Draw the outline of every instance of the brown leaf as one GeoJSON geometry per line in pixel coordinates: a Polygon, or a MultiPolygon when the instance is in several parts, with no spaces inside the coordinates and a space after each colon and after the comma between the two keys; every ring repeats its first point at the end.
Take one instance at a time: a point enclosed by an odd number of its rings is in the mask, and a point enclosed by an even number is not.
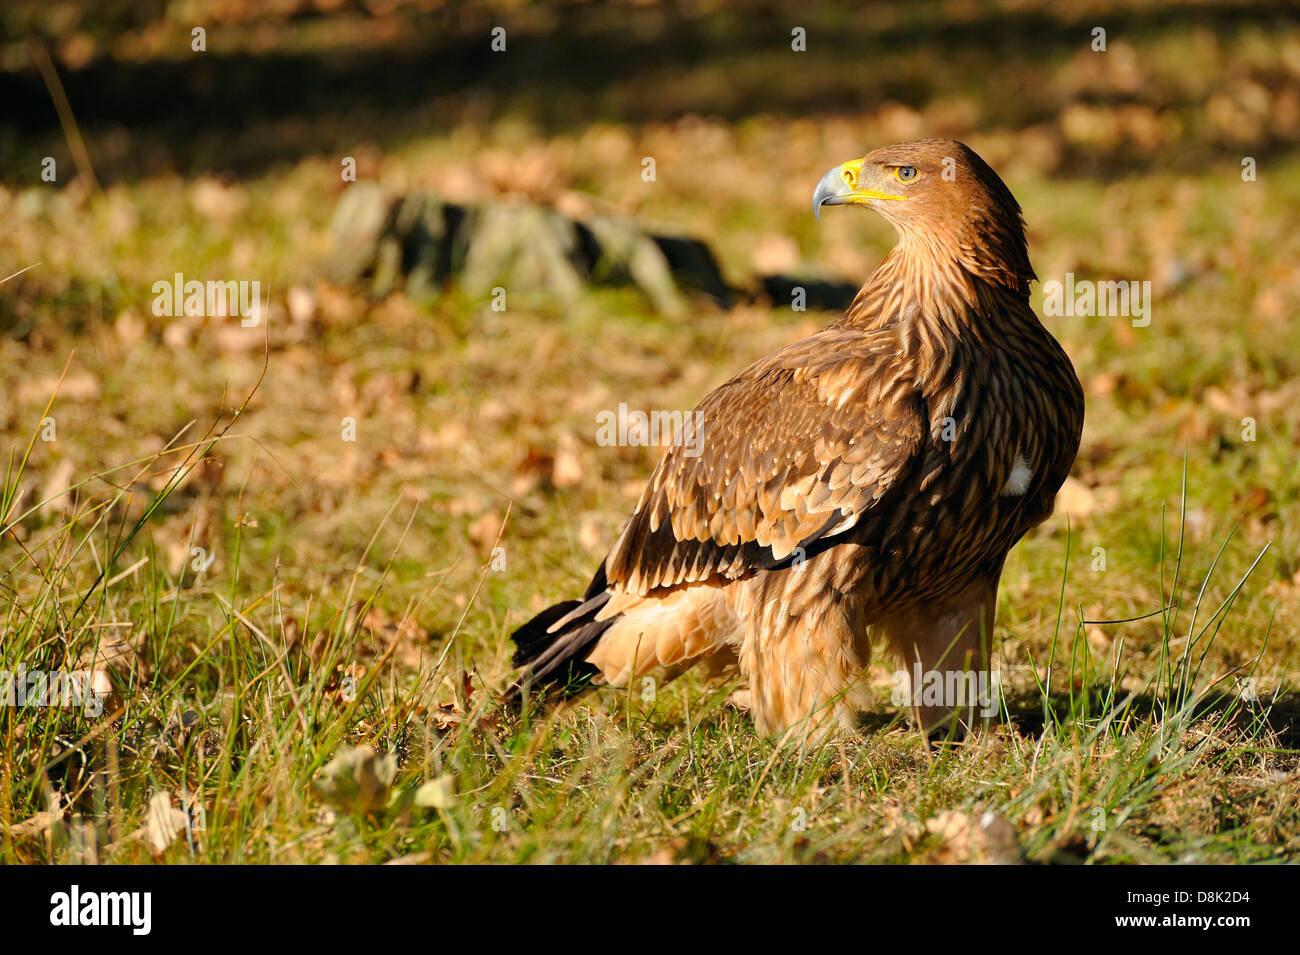
{"type": "Polygon", "coordinates": [[[420,626],[412,616],[405,615],[395,620],[390,619],[380,607],[371,607],[362,622],[364,627],[379,638],[385,648],[396,641],[394,655],[399,661],[410,666],[417,666],[421,663],[425,649],[428,647],[430,635],[428,630],[420,626]]]}
{"type": "Polygon", "coordinates": [[[63,812],[58,809],[45,810],[6,828],[9,835],[16,839],[43,834],[52,826],[63,819],[63,812]]]}
{"type": "Polygon", "coordinates": [[[600,527],[594,520],[585,519],[580,523],[578,538],[580,543],[587,552],[596,553],[601,547],[603,535],[600,527]]]}
{"type": "Polygon", "coordinates": [[[776,274],[790,272],[798,266],[800,258],[798,244],[787,235],[776,233],[769,233],[762,236],[754,243],[752,257],[755,270],[762,274],[776,274]]]}
{"type": "Polygon", "coordinates": [[[483,514],[468,527],[468,535],[472,541],[487,551],[495,546],[502,530],[503,518],[496,511],[490,511],[483,514]]]}
{"type": "Polygon", "coordinates": [[[162,853],[176,838],[179,834],[187,830],[189,823],[189,815],[183,811],[173,807],[170,794],[164,790],[154,794],[150,800],[145,828],[145,834],[150,845],[156,855],[162,853]]]}
{"type": "Polygon", "coordinates": [[[296,323],[308,323],[314,318],[317,310],[317,296],[312,290],[300,285],[290,287],[286,296],[286,306],[292,320],[296,323]]]}
{"type": "Polygon", "coordinates": [[[224,183],[212,177],[203,177],[196,181],[190,191],[190,202],[198,213],[208,219],[218,223],[227,223],[232,221],[242,213],[247,202],[247,192],[241,185],[224,183]]]}
{"type": "Polygon", "coordinates": [[[566,434],[561,436],[554,460],[551,473],[551,483],[558,488],[573,487],[581,484],[584,477],[584,469],[578,454],[578,445],[576,439],[566,434]]]}
{"type": "Polygon", "coordinates": [[[1079,518],[1084,517],[1094,512],[1097,506],[1095,497],[1091,489],[1081,481],[1073,477],[1067,477],[1056,497],[1055,508],[1058,513],[1064,513],[1073,518],[1079,518]]]}
{"type": "Polygon", "coordinates": [[[1245,489],[1235,492],[1233,496],[1233,503],[1243,511],[1249,513],[1261,511],[1268,507],[1272,496],[1267,488],[1257,485],[1253,485],[1245,489]]]}
{"type": "Polygon", "coordinates": [[[323,800],[334,807],[353,814],[363,815],[377,811],[387,805],[397,766],[395,757],[391,754],[380,756],[369,746],[350,747],[345,745],[321,771],[320,775],[312,781],[312,787],[323,800]]]}
{"type": "Polygon", "coordinates": [[[414,805],[421,808],[449,809],[454,806],[457,793],[457,780],[454,774],[444,774],[427,781],[418,788],[414,796],[414,805]]]}
{"type": "Polygon", "coordinates": [[[1006,818],[992,810],[985,809],[977,804],[970,815],[960,810],[945,810],[925,822],[927,831],[943,839],[945,844],[939,853],[939,862],[972,862],[982,864],[1022,864],[1023,860],[1014,828],[1006,818]]]}
{"type": "Polygon", "coordinates": [[[40,509],[41,516],[49,517],[62,512],[71,504],[71,500],[66,497],[74,471],[74,464],[71,458],[63,457],[47,478],[39,494],[39,499],[43,502],[40,509]]]}
{"type": "Polygon", "coordinates": [[[139,652],[144,643],[145,635],[142,631],[132,636],[123,637],[117,632],[117,628],[99,630],[95,643],[87,647],[79,657],[74,669],[91,671],[91,689],[102,698],[111,695],[114,689],[110,677],[113,673],[123,677],[143,667],[139,652]]]}

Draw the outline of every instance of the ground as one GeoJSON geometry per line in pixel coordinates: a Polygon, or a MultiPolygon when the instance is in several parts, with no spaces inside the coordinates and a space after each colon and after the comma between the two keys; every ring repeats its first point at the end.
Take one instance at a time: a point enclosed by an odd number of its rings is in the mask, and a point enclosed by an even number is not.
{"type": "MultiPolygon", "coordinates": [[[[211,21],[209,79],[178,91],[148,78],[151,66],[188,77],[189,19],[83,21],[50,44],[100,185],[79,176],[38,74],[14,66],[25,45],[5,47],[6,90],[34,81],[41,97],[0,140],[0,277],[35,266],[0,287],[0,449],[11,454],[0,507],[1,670],[104,667],[112,691],[98,717],[70,708],[0,708],[0,861],[924,862],[1013,857],[1040,862],[1263,862],[1299,857],[1300,356],[1300,38],[1289,14],[1155,2],[1061,13],[1050,3],[950,4],[925,19],[881,3],[852,15],[821,5],[807,15],[808,53],[790,51],[791,18],[760,5],[700,6],[689,20],[650,4],[628,10],[641,30],[535,4],[513,9],[507,60],[481,64],[493,16],[476,5],[424,32],[401,28],[414,3],[364,23],[235,14],[211,21]],[[597,290],[572,303],[514,294],[503,313],[452,288],[437,300],[375,299],[327,279],[329,214],[342,191],[340,157],[356,156],[361,179],[473,201],[526,201],[623,214],[709,242],[737,288],[772,270],[860,282],[894,241],[888,226],[859,209],[811,217],[810,192],[825,169],[888,142],[931,134],[963,139],[1000,171],[1024,207],[1038,276],[1151,281],[1151,324],[1121,318],[1046,317],[1078,368],[1088,403],[1083,448],[1055,515],[1011,552],[1000,593],[997,656],[1006,696],[999,727],[978,744],[930,754],[890,700],[889,667],[872,670],[878,703],[860,732],[810,749],[780,748],[698,678],[596,694],[557,712],[516,717],[494,702],[511,677],[508,633],[540,608],[581,591],[633,505],[660,450],[597,445],[596,414],[616,407],[686,409],[746,363],[834,318],[744,297],[729,311],[698,299],[684,317],[664,318],[631,291],[597,290]],[[155,316],[152,286],[178,272],[194,278],[260,278],[272,301],[265,323],[155,316]],[[318,88],[234,99],[210,78],[255,92],[319,54],[318,88]],[[111,122],[115,77],[137,113],[111,122]],[[45,154],[60,157],[57,184],[39,180],[45,154]],[[1109,27],[1107,51],[1090,49],[1093,21],[1109,27]],[[437,74],[422,99],[399,79],[437,74]],[[167,98],[187,95],[200,105],[181,116],[167,98]]],[[[40,3],[8,13],[49,31],[40,3]]]]}

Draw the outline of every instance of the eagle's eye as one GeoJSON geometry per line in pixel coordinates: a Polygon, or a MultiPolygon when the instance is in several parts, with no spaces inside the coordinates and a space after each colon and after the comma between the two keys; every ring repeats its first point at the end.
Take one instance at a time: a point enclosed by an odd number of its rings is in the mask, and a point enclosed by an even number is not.
{"type": "Polygon", "coordinates": [[[911,182],[917,178],[918,172],[916,168],[911,166],[900,166],[895,168],[895,174],[899,181],[904,182],[911,182]]]}

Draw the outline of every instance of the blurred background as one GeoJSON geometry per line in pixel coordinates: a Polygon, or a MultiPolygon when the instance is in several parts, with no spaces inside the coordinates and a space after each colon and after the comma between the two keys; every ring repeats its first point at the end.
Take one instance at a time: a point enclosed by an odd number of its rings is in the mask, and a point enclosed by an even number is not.
{"type": "MultiPolygon", "coordinates": [[[[1251,658],[1274,620],[1273,678],[1294,672],[1300,559],[1297,481],[1300,337],[1300,23],[1294,3],[959,0],[932,3],[566,2],[441,3],[434,0],[12,0],[0,10],[0,273],[24,272],[0,285],[0,435],[21,453],[56,390],[57,439],[36,441],[7,513],[13,537],[29,547],[125,489],[121,513],[138,516],[169,479],[166,467],[105,473],[220,425],[251,395],[235,426],[159,508],[119,565],[147,557],[171,588],[227,587],[253,598],[276,582],[290,617],[337,614],[358,561],[383,592],[361,629],[361,643],[402,624],[405,658],[418,662],[461,620],[471,635],[453,650],[500,684],[509,626],[583,583],[612,540],[659,452],[597,446],[595,415],[614,407],[685,409],[752,359],[833,319],[834,311],[795,311],[761,280],[778,274],[855,288],[894,243],[892,231],[870,215],[837,209],[819,225],[809,212],[811,190],[826,168],[892,141],[935,136],[963,139],[999,170],[1024,207],[1039,276],[1151,281],[1155,303],[1148,328],[1120,318],[1048,318],[1077,365],[1090,402],[1085,444],[1057,515],[1012,556],[1003,590],[1009,659],[1046,654],[1066,547],[1075,555],[1065,601],[1088,621],[1135,617],[1162,605],[1159,568],[1182,514],[1198,573],[1232,536],[1209,592],[1221,596],[1271,540],[1220,651],[1225,667],[1251,658]],[[444,268],[417,291],[401,275],[421,254],[407,226],[387,278],[374,227],[411,195],[464,210],[541,209],[544,224],[600,219],[694,241],[725,287],[682,281],[674,309],[618,283],[547,289],[545,278],[493,308],[494,271],[476,288],[444,268]],[[153,286],[173,277],[261,282],[265,320],[250,328],[226,316],[155,315],[153,286]],[[469,602],[499,536],[509,561],[469,602]],[[352,241],[368,245],[369,266],[336,270],[352,241]],[[364,223],[335,222],[339,200],[362,188],[355,213],[364,223]],[[187,569],[194,545],[216,556],[202,577],[187,569]]],[[[198,637],[220,620],[201,600],[188,602],[175,626],[198,637]]],[[[1162,624],[1147,619],[1123,629],[1140,664],[1162,624]]],[[[1099,661],[1107,659],[1118,628],[1079,623],[1099,661]]],[[[412,222],[449,222],[420,204],[412,222]]],[[[502,243],[524,227],[507,215],[502,243]]]]}

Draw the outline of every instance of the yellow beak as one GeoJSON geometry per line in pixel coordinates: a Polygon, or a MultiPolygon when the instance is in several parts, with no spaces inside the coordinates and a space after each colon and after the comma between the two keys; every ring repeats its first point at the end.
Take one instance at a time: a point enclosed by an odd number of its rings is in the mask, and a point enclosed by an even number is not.
{"type": "Polygon", "coordinates": [[[821,205],[866,204],[872,200],[905,200],[906,196],[894,195],[874,190],[857,188],[863,174],[864,160],[860,159],[843,163],[827,172],[818,183],[813,198],[813,207],[815,215],[819,221],[821,205]]]}

